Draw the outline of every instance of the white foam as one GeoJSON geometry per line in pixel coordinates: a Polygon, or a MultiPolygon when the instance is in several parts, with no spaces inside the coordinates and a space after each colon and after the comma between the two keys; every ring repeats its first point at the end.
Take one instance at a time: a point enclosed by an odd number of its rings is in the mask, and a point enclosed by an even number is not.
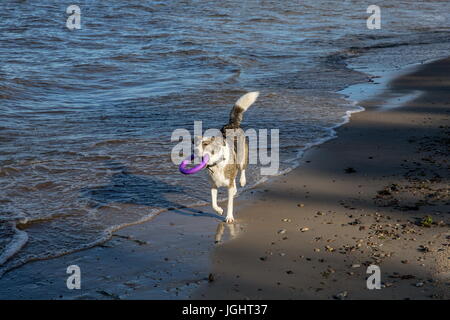
{"type": "Polygon", "coordinates": [[[0,266],[2,265],[13,256],[27,243],[28,239],[28,235],[27,233],[16,228],[16,224],[15,223],[11,223],[13,229],[15,233],[6,249],[1,253],[0,258],[0,266]]]}

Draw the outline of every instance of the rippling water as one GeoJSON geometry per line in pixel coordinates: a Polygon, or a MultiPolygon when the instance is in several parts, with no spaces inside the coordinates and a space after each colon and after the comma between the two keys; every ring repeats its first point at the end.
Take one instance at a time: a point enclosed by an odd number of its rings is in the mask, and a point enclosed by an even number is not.
{"type": "MultiPolygon", "coordinates": [[[[368,80],[368,75],[349,69],[346,64],[348,58],[362,69],[393,68],[447,55],[450,45],[450,3],[445,1],[382,1],[382,30],[366,29],[367,5],[359,1],[258,1],[254,0],[194,1],[98,1],[80,0],[75,2],[81,9],[81,29],[71,31],[66,28],[66,7],[70,4],[63,1],[7,1],[2,1],[0,19],[0,273],[31,260],[55,256],[97,244],[108,238],[112,230],[150,218],[162,210],[206,202],[209,194],[205,175],[182,177],[170,160],[172,130],[179,128],[193,129],[194,120],[204,120],[204,128],[220,128],[227,119],[232,104],[244,91],[261,90],[259,101],[246,113],[244,128],[280,129],[282,170],[294,167],[303,148],[333,136],[332,128],[341,123],[347,112],[357,109],[354,102],[346,100],[338,91],[351,84],[368,80]]],[[[257,166],[250,173],[250,186],[261,180],[257,166]]]]}

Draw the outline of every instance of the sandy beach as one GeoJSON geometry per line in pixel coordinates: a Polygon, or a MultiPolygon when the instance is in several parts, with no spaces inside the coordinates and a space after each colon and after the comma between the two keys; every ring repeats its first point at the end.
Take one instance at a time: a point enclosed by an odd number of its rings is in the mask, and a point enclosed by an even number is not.
{"type": "Polygon", "coordinates": [[[249,199],[239,200],[238,217],[240,222],[246,226],[242,236],[219,247],[213,253],[213,281],[201,287],[194,297],[212,299],[447,299],[450,293],[450,253],[448,167],[449,143],[450,59],[445,59],[422,66],[412,73],[397,78],[390,82],[387,91],[362,103],[366,111],[352,115],[350,122],[337,130],[338,137],[306,152],[300,167],[270,183],[258,187],[249,199]],[[368,290],[366,286],[366,268],[373,263],[381,268],[382,290],[368,290]],[[396,108],[391,107],[400,97],[419,91],[420,95],[396,108]],[[398,98],[385,101],[387,96],[398,98]]]}
{"type": "Polygon", "coordinates": [[[161,213],[151,222],[128,227],[114,234],[111,240],[99,246],[53,259],[29,263],[4,275],[0,282],[0,299],[178,299],[182,298],[211,299],[450,299],[449,166],[450,58],[421,66],[411,73],[390,81],[388,91],[360,103],[367,110],[352,115],[351,121],[337,129],[337,138],[308,150],[303,157],[301,167],[248,191],[236,199],[236,224],[226,226],[210,207],[188,208],[161,213]],[[82,290],[69,290],[66,286],[66,267],[79,264],[82,272],[82,290]],[[373,263],[381,268],[382,290],[368,290],[366,286],[366,268],[373,263]],[[414,99],[392,108],[397,100],[418,91],[414,99]]]}

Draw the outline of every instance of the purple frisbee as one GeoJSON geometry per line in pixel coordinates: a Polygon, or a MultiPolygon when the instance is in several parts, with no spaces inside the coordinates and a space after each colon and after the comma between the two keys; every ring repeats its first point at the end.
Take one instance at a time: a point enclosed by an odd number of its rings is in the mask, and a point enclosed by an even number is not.
{"type": "Polygon", "coordinates": [[[189,169],[186,168],[189,163],[193,160],[194,160],[195,156],[193,155],[192,154],[189,161],[189,159],[183,160],[179,166],[179,169],[181,173],[186,174],[193,174],[203,169],[207,164],[209,159],[209,155],[207,154],[205,154],[202,158],[202,162],[194,167],[189,169]]]}

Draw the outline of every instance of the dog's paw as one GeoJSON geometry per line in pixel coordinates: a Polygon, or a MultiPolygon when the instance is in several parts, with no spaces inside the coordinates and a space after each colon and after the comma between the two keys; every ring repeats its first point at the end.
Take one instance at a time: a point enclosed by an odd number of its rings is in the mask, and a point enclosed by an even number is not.
{"type": "Polygon", "coordinates": [[[216,212],[220,215],[224,214],[223,213],[223,209],[220,207],[215,207],[213,208],[215,211],[216,212]]]}
{"type": "Polygon", "coordinates": [[[226,223],[230,224],[234,222],[234,217],[226,217],[226,223]]]}

